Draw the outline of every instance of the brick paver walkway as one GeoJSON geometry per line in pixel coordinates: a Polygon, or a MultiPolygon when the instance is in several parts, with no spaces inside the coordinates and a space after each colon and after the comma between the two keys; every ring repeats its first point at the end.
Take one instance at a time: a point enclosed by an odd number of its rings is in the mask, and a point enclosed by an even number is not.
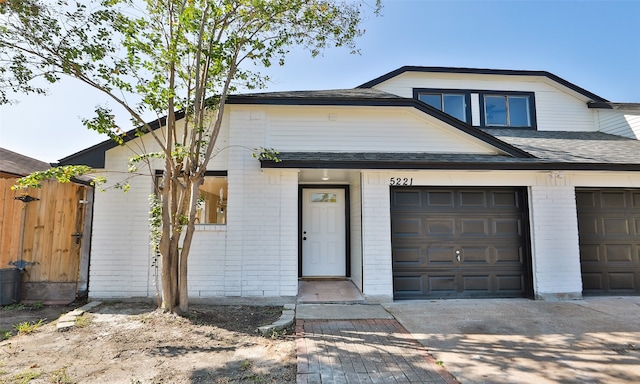
{"type": "Polygon", "coordinates": [[[446,370],[438,365],[433,357],[413,338],[411,334],[395,320],[383,319],[372,319],[368,320],[298,320],[296,324],[298,373],[297,384],[362,383],[442,383],[451,384],[458,383],[446,370]]]}

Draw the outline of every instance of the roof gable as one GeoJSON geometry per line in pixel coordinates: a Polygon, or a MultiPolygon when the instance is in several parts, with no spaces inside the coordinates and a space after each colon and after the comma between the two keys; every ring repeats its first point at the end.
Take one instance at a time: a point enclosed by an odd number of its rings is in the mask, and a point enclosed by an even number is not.
{"type": "Polygon", "coordinates": [[[478,74],[491,75],[514,76],[519,76],[540,77],[548,79],[588,98],[594,102],[605,103],[609,101],[576,85],[549,72],[543,71],[519,70],[486,69],[474,68],[429,67],[420,66],[404,66],[379,77],[360,85],[356,88],[368,89],[407,72],[436,73],[459,74],[478,74]]]}

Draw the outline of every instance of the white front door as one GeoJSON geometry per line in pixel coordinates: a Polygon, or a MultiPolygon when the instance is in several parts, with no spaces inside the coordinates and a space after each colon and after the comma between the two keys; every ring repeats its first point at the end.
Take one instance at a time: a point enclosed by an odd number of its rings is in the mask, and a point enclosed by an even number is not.
{"type": "Polygon", "coordinates": [[[305,188],[303,192],[302,217],[302,277],[342,277],[346,276],[345,205],[345,189],[305,188]]]}

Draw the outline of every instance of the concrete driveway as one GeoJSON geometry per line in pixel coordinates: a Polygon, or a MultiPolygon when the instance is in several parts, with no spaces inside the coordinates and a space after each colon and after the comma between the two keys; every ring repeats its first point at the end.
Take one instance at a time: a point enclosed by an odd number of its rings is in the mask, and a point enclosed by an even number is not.
{"type": "Polygon", "coordinates": [[[573,301],[549,302],[520,299],[491,299],[394,302],[383,306],[437,359],[442,362],[447,370],[463,384],[482,383],[640,383],[640,297],[597,297],[573,301]]]}

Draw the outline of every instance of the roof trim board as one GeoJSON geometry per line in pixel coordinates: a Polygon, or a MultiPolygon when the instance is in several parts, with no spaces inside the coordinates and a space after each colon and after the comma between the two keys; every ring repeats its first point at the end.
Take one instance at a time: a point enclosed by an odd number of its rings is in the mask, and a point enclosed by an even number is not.
{"type": "MultiPolygon", "coordinates": [[[[383,159],[379,158],[376,153],[283,153],[279,162],[265,159],[261,160],[261,168],[266,169],[366,169],[389,170],[538,170],[542,171],[559,170],[617,171],[640,171],[640,164],[600,163],[579,163],[561,162],[533,159],[519,159],[502,156],[495,156],[477,155],[471,160],[467,159],[455,161],[459,154],[438,154],[444,159],[440,160],[422,159],[411,159],[411,154],[395,154],[398,159],[387,158],[383,159]]],[[[419,156],[423,154],[412,154],[419,156]]]]}

